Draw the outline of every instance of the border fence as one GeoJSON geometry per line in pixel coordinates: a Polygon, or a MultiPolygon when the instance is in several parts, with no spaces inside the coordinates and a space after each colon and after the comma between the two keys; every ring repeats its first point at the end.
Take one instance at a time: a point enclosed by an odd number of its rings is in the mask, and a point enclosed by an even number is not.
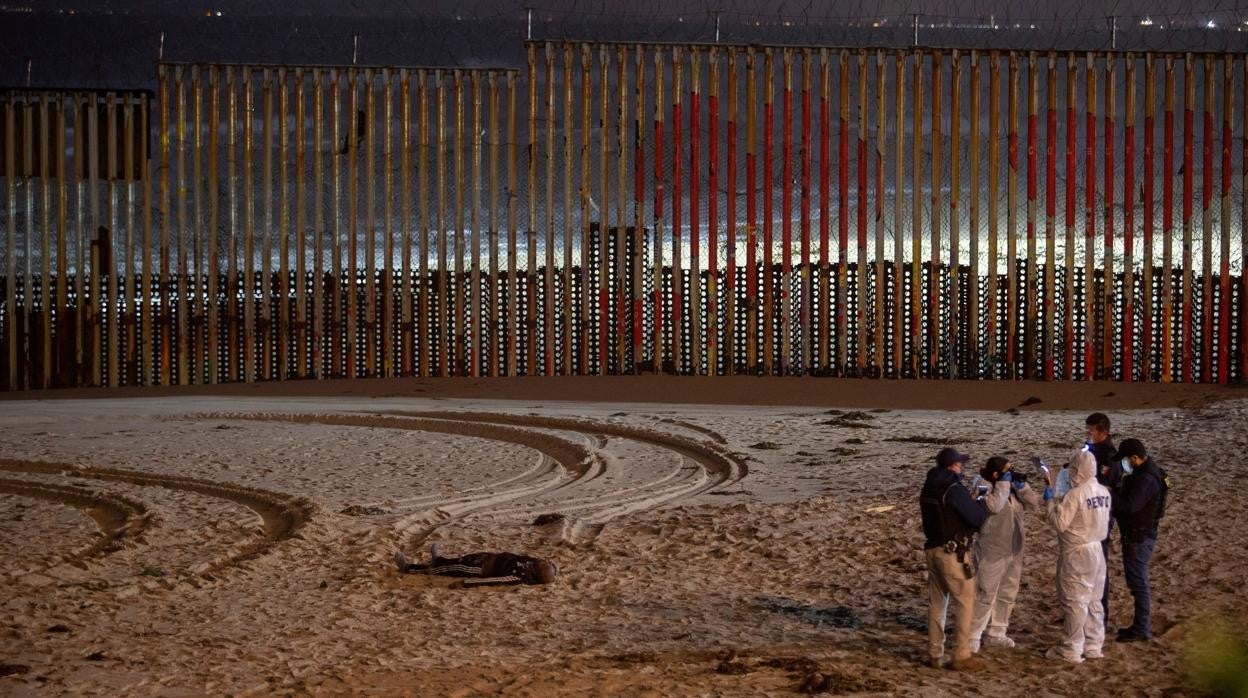
{"type": "Polygon", "coordinates": [[[157,93],[14,89],[0,92],[0,157],[4,186],[0,379],[7,390],[86,385],[160,385],[333,377],[464,376],[672,373],[1225,382],[1248,375],[1244,262],[1248,257],[1248,55],[1237,53],[1077,52],[551,42],[528,42],[525,70],[160,63],[157,93]]]}

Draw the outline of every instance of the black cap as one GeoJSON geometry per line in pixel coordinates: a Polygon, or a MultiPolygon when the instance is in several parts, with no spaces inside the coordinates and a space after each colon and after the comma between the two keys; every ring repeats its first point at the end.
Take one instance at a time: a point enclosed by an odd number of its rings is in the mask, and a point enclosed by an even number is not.
{"type": "Polygon", "coordinates": [[[940,450],[936,456],[936,460],[938,467],[947,468],[956,463],[964,463],[970,460],[970,456],[959,452],[956,449],[947,447],[940,450]]]}
{"type": "Polygon", "coordinates": [[[1125,458],[1135,456],[1142,458],[1147,458],[1147,452],[1143,443],[1137,439],[1130,438],[1124,440],[1119,444],[1117,452],[1119,458],[1125,458]]]}

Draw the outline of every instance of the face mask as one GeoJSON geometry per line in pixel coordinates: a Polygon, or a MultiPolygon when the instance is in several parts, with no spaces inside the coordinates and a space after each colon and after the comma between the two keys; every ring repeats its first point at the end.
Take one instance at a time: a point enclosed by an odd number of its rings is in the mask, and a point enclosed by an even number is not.
{"type": "Polygon", "coordinates": [[[1122,458],[1121,461],[1121,465],[1124,475],[1129,475],[1132,473],[1133,469],[1129,458],[1122,458]]]}

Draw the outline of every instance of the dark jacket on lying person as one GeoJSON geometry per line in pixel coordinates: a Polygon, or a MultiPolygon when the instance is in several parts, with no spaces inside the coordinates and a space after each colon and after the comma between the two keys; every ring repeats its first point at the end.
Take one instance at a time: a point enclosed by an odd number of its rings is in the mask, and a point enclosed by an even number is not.
{"type": "Polygon", "coordinates": [[[475,553],[453,558],[436,556],[428,563],[408,563],[405,557],[396,556],[400,572],[462,578],[462,586],[469,587],[526,584],[537,585],[553,582],[558,577],[558,569],[555,563],[544,559],[503,552],[490,553],[475,553]]]}

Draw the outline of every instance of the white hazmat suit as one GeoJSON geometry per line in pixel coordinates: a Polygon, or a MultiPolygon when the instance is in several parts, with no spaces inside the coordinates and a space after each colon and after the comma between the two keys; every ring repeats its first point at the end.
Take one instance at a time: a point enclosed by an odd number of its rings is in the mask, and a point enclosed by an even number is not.
{"type": "Polygon", "coordinates": [[[1069,467],[1071,489],[1063,495],[1049,500],[1046,509],[1046,518],[1058,534],[1059,543],[1057,573],[1059,599],[1064,608],[1063,645],[1050,655],[1078,664],[1085,658],[1100,658],[1104,638],[1103,610],[1100,601],[1104,589],[1106,565],[1100,542],[1107,537],[1110,515],[1110,492],[1096,480],[1096,461],[1092,453],[1081,450],[1075,454],[1069,467]]]}
{"type": "MultiPolygon", "coordinates": [[[[1013,642],[1006,633],[1020,584],[1025,540],[1023,516],[1024,509],[1037,508],[1041,503],[1041,498],[1030,485],[1023,485],[1021,489],[1016,489],[1011,482],[996,481],[984,498],[990,515],[976,540],[975,549],[978,566],[976,577],[976,592],[971,631],[972,648],[977,652],[986,629],[988,636],[984,644],[1013,647],[1013,642]]],[[[974,486],[990,484],[977,476],[974,486]]]]}

